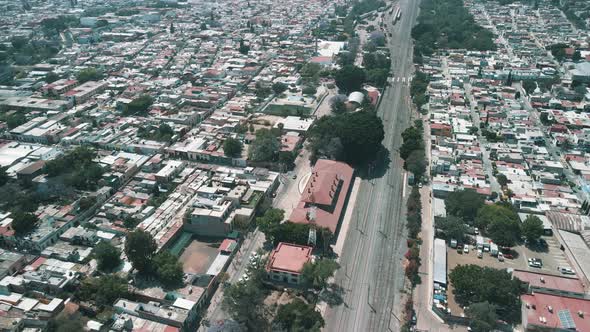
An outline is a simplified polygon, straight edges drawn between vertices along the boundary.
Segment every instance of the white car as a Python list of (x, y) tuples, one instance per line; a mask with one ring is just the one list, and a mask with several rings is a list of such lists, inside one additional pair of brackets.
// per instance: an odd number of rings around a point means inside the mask
[(467, 253), (465, 254), (469, 253), (469, 245), (467, 244), (465, 244), (463, 249), (463, 253)]
[(575, 275), (575, 273), (571, 268), (565, 267), (558, 267), (558, 269), (562, 274), (571, 275)]

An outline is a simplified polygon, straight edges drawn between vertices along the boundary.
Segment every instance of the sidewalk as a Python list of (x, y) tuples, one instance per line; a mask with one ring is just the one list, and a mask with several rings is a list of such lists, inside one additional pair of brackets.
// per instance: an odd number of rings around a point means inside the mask
[[(421, 283), (416, 286), (413, 296), (415, 310), (417, 318), (417, 329), (427, 331), (436, 332), (467, 331), (466, 327), (460, 326), (451, 327), (444, 322), (444, 320), (434, 313), (432, 309), (433, 301), (433, 254), (434, 230), (434, 220), (431, 183), (430, 182), (420, 190), (422, 205), (422, 229), (419, 235), (423, 242), (420, 248), (420, 256), (422, 260), (419, 270), (419, 274), (421, 278)], [(429, 122), (427, 117), (423, 116), (424, 124), (424, 137), (427, 163), (429, 169), (431, 162), (431, 142)]]
[[(349, 199), (345, 213), (336, 243), (333, 247), (333, 251), (337, 254), (338, 258), (335, 260), (338, 262), (340, 261), (339, 257), (341, 256), (342, 250), (347, 237), (349, 227), (356, 201), (358, 192), (362, 181), (361, 177), (356, 177), (353, 186)], [(325, 312), (328, 307), (327, 303), (321, 300), (316, 306), (316, 310), (317, 308), (323, 316), (325, 316)], [(328, 279), (328, 284), (334, 283), (336, 277), (332, 276)]]

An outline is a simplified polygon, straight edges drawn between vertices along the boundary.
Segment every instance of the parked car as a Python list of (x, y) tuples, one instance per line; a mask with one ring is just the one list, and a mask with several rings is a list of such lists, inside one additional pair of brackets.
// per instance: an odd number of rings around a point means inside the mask
[(504, 256), (500, 251), (498, 254), (498, 260), (501, 262), (505, 261), (504, 260)]
[(477, 255), (478, 258), (482, 259), (483, 257), (483, 251), (480, 249), (479, 248)]
[(462, 254), (463, 252), (463, 246), (462, 244), (458, 244), (456, 248), (457, 248), (457, 253)]
[(463, 252), (464, 253), (466, 254), (469, 253), (469, 245), (465, 244), (467, 245), (464, 245)]
[(558, 269), (562, 274), (569, 275), (575, 275), (575, 273), (571, 268), (567, 267), (558, 267)]
[(531, 267), (537, 268), (541, 268), (542, 266), (542, 260), (537, 258), (529, 258), (528, 261), (528, 265)]

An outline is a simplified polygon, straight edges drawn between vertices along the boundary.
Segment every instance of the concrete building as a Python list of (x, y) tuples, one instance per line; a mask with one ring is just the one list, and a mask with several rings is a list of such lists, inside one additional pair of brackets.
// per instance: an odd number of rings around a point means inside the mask
[(577, 298), (567, 297), (537, 292), (521, 296), (522, 306), (522, 325), (526, 331), (590, 331), (590, 319), (586, 316), (590, 311), (590, 300)]
[(304, 264), (311, 261), (311, 257), (312, 247), (285, 243), (281, 242), (271, 253), (267, 264), (266, 269), (269, 274), (270, 279), (275, 281), (295, 284), (301, 283), (300, 274), (303, 268)]

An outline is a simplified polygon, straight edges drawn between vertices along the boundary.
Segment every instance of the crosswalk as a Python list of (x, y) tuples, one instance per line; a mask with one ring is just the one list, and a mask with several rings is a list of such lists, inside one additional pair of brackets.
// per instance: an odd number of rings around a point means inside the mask
[(410, 84), (413, 78), (413, 76), (406, 77), (400, 76), (394, 77), (396, 76), (388, 78), (388, 82), (392, 84), (398, 83), (399, 84)]

